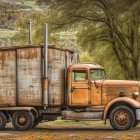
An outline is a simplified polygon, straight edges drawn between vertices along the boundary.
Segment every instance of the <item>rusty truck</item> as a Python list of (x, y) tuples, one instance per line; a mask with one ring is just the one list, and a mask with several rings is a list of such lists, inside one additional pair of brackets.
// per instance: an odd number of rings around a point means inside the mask
[[(97, 64), (93, 63), (79, 63), (78, 56), (76, 52), (70, 50), (59, 48), (53, 45), (48, 45), (48, 54), (46, 55), (45, 51), (44, 46), (40, 45), (37, 46), (33, 45), (26, 45), (24, 46), (17, 46), (0, 48), (0, 129), (3, 129), (7, 123), (12, 122), (14, 129), (19, 130), (26, 130), (30, 129), (36, 125), (43, 120), (54, 121), (59, 116), (66, 120), (104, 120), (105, 122), (109, 119), (112, 127), (117, 130), (126, 130), (136, 126), (140, 120), (140, 82), (136, 81), (118, 80), (107, 80), (106, 78), (105, 71), (103, 67)], [(47, 72), (49, 74), (44, 74)]]
[(47, 40), (45, 45), (29, 45), (6, 47), (0, 47), (0, 130), (4, 129), (7, 123), (12, 122), (14, 129), (22, 131), (31, 129), (44, 120), (52, 121), (57, 119), (58, 116), (61, 116), (63, 120), (104, 120), (105, 124), (108, 119), (112, 127), (116, 130), (127, 130), (137, 125), (140, 121), (140, 82), (127, 80), (109, 80), (106, 76), (104, 68), (98, 64), (92, 63), (79, 63), (78, 53), (71, 50), (60, 48), (54, 45), (47, 45)]

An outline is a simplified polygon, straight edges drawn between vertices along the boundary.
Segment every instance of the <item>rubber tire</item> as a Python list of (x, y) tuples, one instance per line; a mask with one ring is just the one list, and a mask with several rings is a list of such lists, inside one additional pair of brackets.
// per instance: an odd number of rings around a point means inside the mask
[(5, 115), (1, 110), (0, 112), (0, 116), (2, 119), (2, 123), (0, 125), (0, 130), (4, 129), (6, 125), (7, 121), (7, 119)]
[[(14, 113), (12, 117), (12, 123), (15, 130), (22, 131), (28, 130), (32, 128), (34, 123), (34, 118), (33, 114), (29, 111), (18, 111)], [(20, 125), (16, 123), (16, 120), (19, 114), (20, 116), (22, 114), (26, 114), (26, 115), (28, 118), (28, 124), (25, 126), (20, 126)]]
[(40, 122), (38, 119), (35, 119), (33, 126), (33, 128), (37, 126)]
[(133, 127), (137, 127), (139, 125), (140, 121), (135, 121)]
[[(118, 106), (113, 109), (110, 114), (109, 118), (111, 126), (116, 130), (122, 131), (127, 130), (133, 127), (134, 126), (135, 118), (133, 111), (128, 107), (123, 105), (119, 106)], [(129, 121), (127, 125), (122, 127), (123, 126), (120, 126), (116, 124), (115, 125), (114, 116), (117, 111), (120, 111), (118, 110), (123, 110), (127, 112), (129, 116)]]

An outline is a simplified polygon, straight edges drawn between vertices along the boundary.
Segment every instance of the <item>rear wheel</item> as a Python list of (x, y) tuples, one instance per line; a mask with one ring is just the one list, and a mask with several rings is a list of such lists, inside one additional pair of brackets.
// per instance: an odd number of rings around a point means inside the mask
[(7, 121), (7, 119), (4, 113), (0, 111), (0, 130), (4, 129), (6, 125)]
[(32, 113), (28, 111), (18, 111), (14, 113), (12, 119), (12, 123), (14, 127), (15, 130), (23, 131), (26, 130), (31, 129), (34, 123), (34, 118)]
[(118, 106), (114, 108), (111, 112), (109, 119), (112, 127), (116, 130), (127, 130), (134, 126), (135, 118), (133, 111), (128, 107), (126, 106), (121, 105), (123, 106)]
[(35, 119), (34, 122), (33, 127), (36, 127), (40, 122), (40, 120), (39, 119)]

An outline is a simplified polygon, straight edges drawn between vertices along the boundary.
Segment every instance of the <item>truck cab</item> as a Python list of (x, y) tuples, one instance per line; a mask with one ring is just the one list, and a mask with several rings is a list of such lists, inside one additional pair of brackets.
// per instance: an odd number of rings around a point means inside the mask
[(62, 115), (63, 119), (67, 119), (94, 120), (104, 120), (109, 119), (112, 127), (117, 130), (125, 130), (130, 128), (134, 126), (139, 123), (140, 117), (139, 119), (140, 107), (140, 99), (139, 95), (140, 89), (140, 84), (138, 81), (118, 80), (108, 80), (106, 77), (105, 71), (103, 67), (97, 64), (93, 63), (79, 63), (81, 64), (70, 65), (68, 68), (68, 74), (67, 89), (68, 89), (66, 93), (67, 97), (66, 99), (67, 101), (67, 105), (70, 109), (62, 112)]
[(68, 89), (70, 89), (68, 92), (68, 105), (71, 106), (81, 106), (85, 107), (98, 105), (99, 106), (103, 105), (102, 104), (101, 96), (101, 87), (102, 83), (105, 79), (105, 72), (103, 68), (99, 65), (92, 63), (84, 63), (80, 64), (70, 65), (68, 68)]
[[(93, 63), (79, 63), (81, 64), (70, 65), (68, 68), (68, 84), (67, 89), (69, 89), (67, 95), (68, 105), (71, 106), (81, 106), (85, 107), (92, 106), (104, 106), (112, 100), (118, 97), (128, 97), (138, 101), (140, 101), (139, 92), (140, 88), (139, 87), (140, 83), (138, 81), (120, 80), (110, 80), (105, 77), (107, 77), (105, 73), (105, 71), (103, 67), (97, 64)], [(134, 95), (136, 94), (137, 96)]]

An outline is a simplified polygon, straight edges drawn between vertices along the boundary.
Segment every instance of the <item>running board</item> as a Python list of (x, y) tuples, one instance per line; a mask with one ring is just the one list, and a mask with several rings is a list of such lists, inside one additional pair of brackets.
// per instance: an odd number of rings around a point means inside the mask
[(81, 112), (67, 111), (62, 111), (62, 119), (71, 120), (98, 120), (102, 119), (103, 113), (104, 112)]

